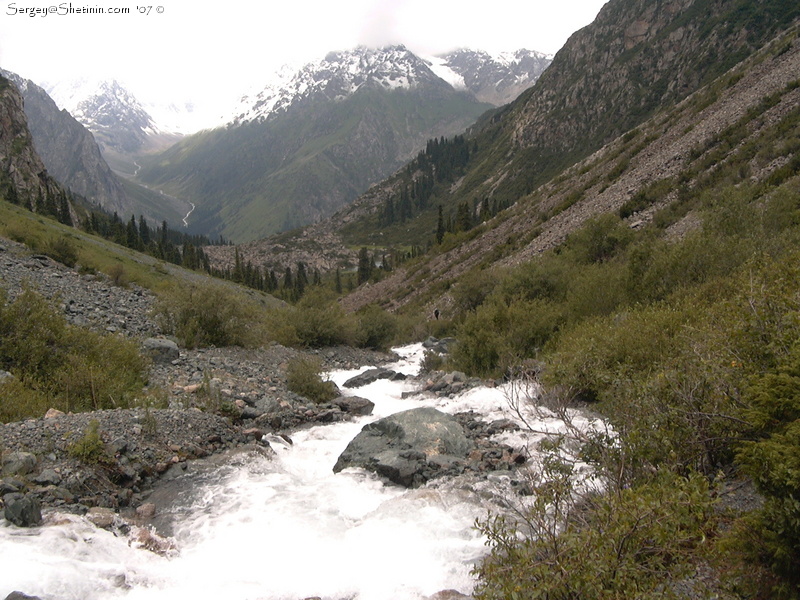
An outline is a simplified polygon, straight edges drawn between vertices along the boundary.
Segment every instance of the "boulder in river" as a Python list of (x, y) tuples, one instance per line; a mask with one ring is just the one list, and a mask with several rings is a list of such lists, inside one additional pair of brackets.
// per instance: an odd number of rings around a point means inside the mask
[(392, 381), (407, 379), (405, 375), (385, 368), (373, 368), (365, 371), (347, 380), (343, 385), (348, 388), (355, 388), (364, 386), (374, 382), (380, 379), (388, 379)]
[(362, 416), (371, 414), (374, 407), (374, 403), (367, 399), (357, 396), (341, 396), (332, 402), (343, 411), (350, 414), (358, 416)]
[(39, 499), (32, 495), (26, 495), (19, 493), (11, 493), (4, 496), (4, 501), (5, 505), (4, 512), (5, 519), (14, 524), (20, 527), (32, 527), (41, 524), (42, 517)]
[(447, 465), (450, 472), (455, 465), (464, 463), (473, 445), (456, 419), (433, 408), (425, 407), (401, 412), (366, 425), (341, 454), (334, 468), (335, 473), (349, 467), (360, 467), (377, 473), (393, 482), (406, 487), (418, 487), (430, 479), (442, 474), (442, 465)]

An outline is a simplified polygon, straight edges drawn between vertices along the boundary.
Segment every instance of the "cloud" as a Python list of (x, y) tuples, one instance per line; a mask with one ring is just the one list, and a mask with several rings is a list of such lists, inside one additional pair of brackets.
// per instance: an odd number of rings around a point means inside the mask
[(370, 4), (365, 13), (358, 37), (358, 44), (373, 47), (377, 47), (405, 42), (401, 26), (402, 14), (408, 3), (406, 0), (379, 0)]

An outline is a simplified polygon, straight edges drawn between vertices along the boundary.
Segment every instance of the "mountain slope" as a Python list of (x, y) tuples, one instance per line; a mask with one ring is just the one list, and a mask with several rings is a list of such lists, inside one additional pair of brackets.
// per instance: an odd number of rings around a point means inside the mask
[[(699, 222), (690, 206), (709, 184), (707, 180), (728, 161), (742, 164), (744, 182), (770, 182), (781, 169), (797, 170), (796, 145), (790, 141), (798, 132), (800, 49), (796, 27), (753, 58), (670, 109), (666, 109), (528, 195), (521, 195), (514, 206), (458, 240), (454, 239), (412, 269), (400, 269), (393, 276), (374, 285), (357, 290), (345, 300), (352, 309), (372, 301), (391, 299), (390, 304), (397, 307), (414, 302), (447, 307), (448, 299), (439, 295), (470, 271), (523, 264), (547, 250), (561, 245), (571, 234), (594, 217), (605, 214), (623, 215), (630, 228), (638, 229), (653, 221), (670, 221), (673, 210), (677, 220), (670, 224), (669, 234), (679, 236)], [(361, 199), (372, 210), (377, 210), (375, 197)], [(761, 148), (759, 156), (738, 155)], [(336, 223), (346, 222), (349, 216), (339, 215)]]
[[(573, 35), (536, 84), (512, 104), (485, 115), (468, 133), (471, 151), (468, 161), (453, 179), (436, 183), (424, 209), (415, 207), (412, 219), (386, 225), (386, 202), (399, 200), (403, 189), (418, 184), (428, 175), (417, 160), (324, 222), (302, 233), (302, 238), (325, 240), (331, 256), (343, 256), (343, 249), (361, 246), (405, 248), (434, 244), (434, 251), (412, 270), (400, 269), (384, 281), (357, 291), (345, 300), (352, 309), (374, 300), (396, 307), (413, 302), (445, 303), (431, 295), (455, 284), (462, 273), (497, 263), (516, 264), (560, 243), (591, 216), (615, 210), (641, 196), (668, 202), (663, 191), (655, 192), (649, 187), (677, 169), (692, 181), (698, 177), (690, 167), (715, 134), (741, 117), (741, 111), (759, 106), (763, 96), (790, 84), (796, 65), (792, 63), (774, 85), (761, 84), (753, 64), (743, 64), (733, 80), (722, 77), (736, 62), (753, 54), (779, 33), (794, 27), (800, 11), (796, 4), (767, 0), (759, 2), (693, 0), (649, 2), (638, 0), (613, 0), (606, 5), (594, 23)], [(486, 224), (436, 246), (437, 206), (442, 204), (445, 222), (455, 222), (461, 208), (466, 208), (472, 226), (486, 220)], [(757, 60), (776, 67), (779, 63), (766, 49)], [(716, 104), (723, 94), (742, 94), (731, 105)], [(647, 119), (662, 113), (664, 122), (644, 128)], [(746, 75), (755, 78), (745, 85), (735, 79)], [(284, 238), (280, 245), (290, 250), (296, 245)], [(796, 55), (786, 49), (780, 60), (788, 60)], [(667, 180), (661, 185), (668, 191), (677, 183)], [(673, 139), (673, 146), (665, 149), (657, 144)], [(670, 119), (681, 122), (682, 129), (672, 129)], [(281, 259), (272, 252), (273, 265)], [(570, 171), (563, 170), (584, 160)], [(667, 198), (677, 200), (677, 192)]]
[(331, 53), (322, 61), (307, 66), (246, 102), (247, 107), (229, 127), (205, 132), (190, 137), (144, 164), (138, 180), (198, 204), (191, 223), (193, 230), (242, 241), (303, 225), (329, 215), (407, 161), (431, 135), (449, 135), (462, 130), (490, 106), (456, 90), (433, 73), (426, 63), (401, 46), (375, 50), (362, 48), (349, 52)]
[(8, 79), (0, 75), (0, 192), (4, 199), (16, 204), (37, 207), (37, 205), (59, 197), (63, 192), (55, 181), (48, 173), (42, 161), (36, 153), (23, 108), (23, 98), (16, 86)]
[(10, 79), (23, 94), (24, 108), (32, 137), (38, 153), (51, 175), (74, 192), (109, 211), (116, 211), (126, 215), (129, 204), (122, 186), (104, 160), (91, 133), (65, 110), (59, 110), (55, 103), (44, 90), (31, 81), (5, 71), (3, 75)]
[[(179, 140), (182, 136), (164, 128), (158, 124), (133, 93), (115, 79), (77, 79), (46, 86), (47, 91), (57, 104), (67, 111), (93, 134), (105, 159), (116, 172), (127, 177), (132, 176), (137, 170), (137, 158), (143, 154), (163, 149)], [(173, 106), (173, 116), (178, 116), (179, 109)]]

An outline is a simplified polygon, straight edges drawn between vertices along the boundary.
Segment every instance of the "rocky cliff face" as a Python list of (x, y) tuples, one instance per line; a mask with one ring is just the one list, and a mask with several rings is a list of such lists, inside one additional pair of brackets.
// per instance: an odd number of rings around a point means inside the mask
[(30, 81), (8, 72), (2, 74), (11, 80), (23, 94), (25, 112), (35, 148), (50, 174), (63, 185), (90, 201), (108, 210), (126, 214), (126, 196), (119, 181), (101, 155), (99, 148), (90, 132), (65, 110), (60, 110), (44, 89)]
[(19, 203), (31, 205), (41, 199), (57, 195), (60, 191), (58, 185), (48, 173), (41, 159), (36, 153), (23, 108), (23, 97), (14, 84), (4, 77), (0, 76), (0, 173), (6, 198), (13, 193)]
[(577, 140), (583, 146), (596, 148), (634, 127), (660, 107), (679, 101), (702, 84), (722, 74), (766, 41), (774, 32), (776, 25), (798, 12), (797, 8), (774, 6), (767, 0), (744, 2), (739, 0), (631, 0), (626, 2), (610, 2), (601, 10), (593, 24), (574, 34), (557, 56), (536, 87), (522, 97), (513, 120), (513, 140), (519, 148), (535, 148), (542, 155), (573, 151)]

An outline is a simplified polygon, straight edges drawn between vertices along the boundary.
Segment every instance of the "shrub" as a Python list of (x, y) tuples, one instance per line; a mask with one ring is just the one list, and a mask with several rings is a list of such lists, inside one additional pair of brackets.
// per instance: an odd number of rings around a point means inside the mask
[(42, 417), (51, 406), (51, 400), (44, 394), (27, 386), (16, 378), (6, 378), (0, 384), (0, 423), (19, 421), (32, 417)]
[(339, 304), (333, 291), (318, 286), (309, 289), (297, 305), (286, 310), (286, 323), (292, 327), (297, 340), (297, 345), (305, 347), (323, 347), (339, 345), (355, 345), (358, 336), (356, 319), (352, 316), (345, 313)]
[(358, 327), (357, 337), (359, 346), (379, 350), (387, 350), (394, 340), (398, 330), (398, 325), (396, 317), (374, 303), (361, 308), (356, 315)]
[(264, 312), (255, 302), (249, 300), (243, 295), (230, 289), (219, 283), (210, 283), (203, 285), (193, 283), (173, 287), (161, 293), (154, 314), (163, 331), (173, 335), (187, 348), (211, 346), (232, 346), (255, 347), (267, 341), (263, 322)]
[(323, 380), (321, 376), (322, 364), (318, 358), (306, 356), (301, 356), (289, 361), (287, 368), (287, 386), (289, 390), (317, 403), (329, 402), (338, 396), (336, 387), (333, 382)]
[(454, 368), (482, 377), (492, 377), (499, 376), (524, 357), (534, 356), (558, 327), (562, 319), (560, 306), (542, 300), (520, 301), (508, 304), (501, 300), (494, 298), (479, 307), (476, 311), (468, 316), (456, 332), (458, 343), (452, 351), (452, 360)]
[(68, 446), (68, 454), (72, 457), (84, 463), (97, 465), (109, 463), (111, 459), (100, 436), (99, 429), (99, 422), (96, 420), (91, 420), (82, 437)]
[(70, 240), (63, 236), (56, 237), (58, 238), (48, 240), (42, 249), (43, 253), (53, 259), (69, 267), (74, 267), (78, 260), (78, 252), (76, 246)]
[(7, 420), (42, 415), (47, 408), (54, 406), (66, 411), (80, 411), (104, 408), (127, 407), (143, 387), (146, 374), (147, 362), (134, 342), (118, 337), (100, 335), (89, 330), (71, 326), (40, 295), (26, 289), (13, 303), (7, 304), (0, 296), (0, 368), (10, 371), (17, 379), (4, 385), (0, 391), (3, 396), (2, 419)]
[(479, 579), (474, 595), (478, 600), (546, 598), (552, 600), (579, 598), (604, 599), (662, 597), (659, 591), (666, 577), (680, 577), (689, 574), (694, 552), (702, 553), (707, 534), (712, 528), (712, 503), (706, 479), (698, 476), (684, 478), (666, 473), (646, 484), (617, 492), (581, 496), (580, 503), (575, 502), (572, 488), (562, 464), (562, 471), (536, 487), (534, 504), (523, 512), (523, 527), (505, 517), (495, 517), (481, 523), (479, 528), (488, 536), (491, 554), (475, 569)]

